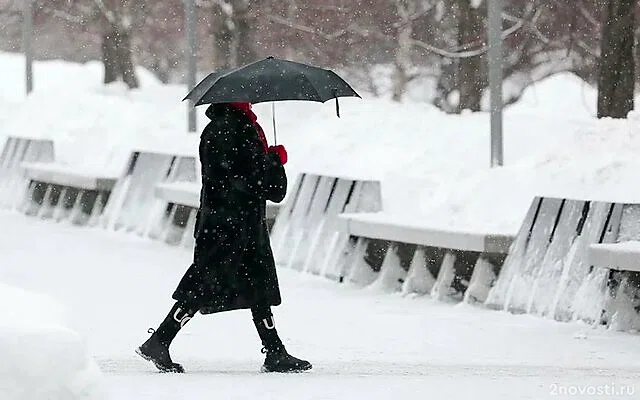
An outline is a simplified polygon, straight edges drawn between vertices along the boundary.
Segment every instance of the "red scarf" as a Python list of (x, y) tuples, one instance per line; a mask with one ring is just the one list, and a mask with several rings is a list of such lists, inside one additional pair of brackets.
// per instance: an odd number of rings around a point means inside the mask
[(263, 129), (257, 121), (257, 115), (252, 111), (252, 107), (251, 103), (245, 102), (232, 102), (231, 105), (236, 108), (243, 112), (251, 121), (256, 129), (259, 137), (264, 149), (266, 153), (268, 149), (268, 143)]

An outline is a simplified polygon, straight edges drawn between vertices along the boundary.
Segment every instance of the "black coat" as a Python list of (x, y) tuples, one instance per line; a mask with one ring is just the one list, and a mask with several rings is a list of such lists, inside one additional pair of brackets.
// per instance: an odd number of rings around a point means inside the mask
[(204, 314), (247, 308), (257, 305), (279, 305), (281, 301), (279, 286), (266, 223), (266, 200), (281, 202), (286, 194), (287, 182), (285, 170), (277, 155), (266, 152), (250, 119), (241, 111), (228, 105), (211, 105), (205, 114), (212, 120), (203, 131), (199, 148), (202, 172), (202, 184), (200, 204), (196, 219), (194, 261), (183, 277), (173, 295), (174, 299), (196, 307)]

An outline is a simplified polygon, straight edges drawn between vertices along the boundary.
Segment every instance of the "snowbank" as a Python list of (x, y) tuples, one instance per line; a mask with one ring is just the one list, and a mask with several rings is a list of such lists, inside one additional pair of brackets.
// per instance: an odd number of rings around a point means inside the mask
[(0, 354), (2, 358), (0, 365), (0, 397), (4, 400), (56, 400), (97, 399), (101, 398), (98, 387), (100, 372), (96, 364), (87, 354), (85, 343), (79, 334), (61, 324), (63, 314), (61, 307), (46, 296), (31, 293), (24, 290), (0, 284)]
[[(419, 221), (434, 228), (451, 228), (473, 231), (515, 232), (533, 196), (540, 194), (574, 197), (640, 199), (634, 175), (636, 168), (635, 155), (640, 147), (637, 124), (640, 117), (634, 114), (629, 121), (595, 120), (596, 90), (569, 73), (561, 73), (544, 80), (525, 90), (521, 101), (506, 110), (504, 120), (504, 151), (506, 168), (489, 169), (490, 128), (489, 114), (483, 113), (449, 115), (428, 104), (411, 102), (396, 103), (386, 99), (340, 99), (342, 118), (336, 116), (335, 103), (281, 102), (276, 105), (278, 142), (286, 145), (289, 151), (288, 173), (292, 176), (299, 171), (362, 179), (382, 180), (384, 214), (393, 219)], [(36, 62), (36, 91), (27, 99), (19, 97), (20, 57), (0, 53), (0, 65), (8, 65), (9, 73), (0, 77), (0, 84), (13, 89), (2, 95), (12, 102), (11, 115), (0, 119), (0, 134), (24, 134), (48, 136), (56, 139), (56, 156), (59, 161), (89, 169), (101, 169), (110, 174), (120, 174), (131, 146), (196, 152), (199, 135), (186, 133), (186, 105), (181, 102), (187, 89), (179, 85), (162, 85), (141, 69), (142, 89), (130, 91), (118, 83), (106, 87), (101, 84), (101, 66), (97, 63), (79, 65), (60, 62)], [(273, 144), (271, 104), (258, 104), (255, 108), (269, 139)], [(207, 121), (202, 106), (197, 111), (200, 130)]]

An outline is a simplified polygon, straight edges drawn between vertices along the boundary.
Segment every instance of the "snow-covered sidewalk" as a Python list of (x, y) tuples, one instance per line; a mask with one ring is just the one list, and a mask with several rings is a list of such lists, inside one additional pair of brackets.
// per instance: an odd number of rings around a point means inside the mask
[(156, 373), (152, 366), (137, 358), (132, 350), (147, 337), (146, 328), (155, 327), (172, 303), (169, 295), (191, 259), (190, 252), (129, 236), (44, 222), (14, 214), (0, 214), (0, 282), (52, 296), (70, 309), (72, 327), (88, 339), (89, 349), (105, 374), (104, 387), (112, 399), (315, 399), (406, 399), (413, 398), (446, 399), (528, 399), (573, 398), (580, 389), (587, 394), (608, 390), (620, 391), (615, 395), (594, 395), (590, 398), (630, 399), (640, 394), (640, 341), (637, 335), (602, 331), (579, 324), (560, 323), (524, 315), (519, 316), (462, 305), (438, 303), (426, 298), (407, 298), (348, 287), (281, 268), (279, 272), (285, 304), (275, 309), (277, 326), (291, 353), (310, 359), (315, 367), (311, 373), (299, 375), (266, 375), (258, 372), (262, 357), (248, 311), (194, 318), (174, 342), (173, 357), (187, 368), (186, 375), (165, 375)]

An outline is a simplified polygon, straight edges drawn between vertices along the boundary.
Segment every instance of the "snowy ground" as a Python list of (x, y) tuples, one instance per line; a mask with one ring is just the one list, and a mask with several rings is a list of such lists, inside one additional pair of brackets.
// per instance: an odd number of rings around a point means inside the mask
[[(539, 399), (572, 398), (580, 389), (599, 399), (635, 398), (640, 392), (640, 341), (636, 334), (608, 332), (578, 324), (560, 323), (529, 316), (519, 316), (462, 305), (439, 303), (426, 298), (409, 298), (360, 290), (279, 268), (285, 303), (275, 310), (278, 327), (291, 352), (308, 358), (316, 365), (311, 373), (291, 376), (267, 375), (257, 372), (262, 361), (256, 336), (247, 311), (195, 318), (176, 339), (173, 349), (174, 358), (186, 365), (186, 375), (162, 375), (132, 352), (147, 336), (146, 329), (156, 325), (171, 305), (169, 294), (190, 261), (190, 252), (120, 234), (67, 226), (11, 214), (0, 214), (0, 282), (49, 295), (70, 309), (70, 326), (88, 339), (89, 350), (104, 373), (103, 386), (110, 399), (340, 399), (404, 399), (417, 398), (442, 399)], [(617, 395), (594, 395), (612, 388), (618, 391)]]

